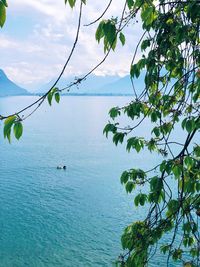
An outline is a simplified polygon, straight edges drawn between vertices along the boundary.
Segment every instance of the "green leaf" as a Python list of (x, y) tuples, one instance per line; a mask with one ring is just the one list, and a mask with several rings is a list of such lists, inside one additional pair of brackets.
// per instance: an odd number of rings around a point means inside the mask
[(130, 74), (132, 78), (136, 77), (137, 79), (140, 75), (140, 71), (137, 64), (135, 64), (131, 66)]
[[(190, 250), (190, 255), (191, 253), (192, 257), (194, 257), (198, 256), (199, 252), (199, 249), (197, 248), (193, 248)], [(191, 262), (190, 265), (185, 266), (187, 265), (183, 266), (185, 267), (194, 267)]]
[(170, 245), (162, 245), (164, 246), (160, 246), (162, 247), (160, 248), (162, 253), (165, 254), (170, 250)]
[(197, 144), (194, 148), (194, 154), (198, 157), (200, 157), (200, 146), (198, 145)]
[(173, 253), (172, 252), (172, 257), (176, 262), (176, 260), (180, 260), (182, 257), (182, 253), (184, 252), (180, 249), (175, 249)]
[(148, 150), (151, 152), (155, 150), (157, 149), (155, 148), (157, 148), (155, 139), (151, 138), (151, 139), (147, 144)]
[(6, 8), (4, 3), (0, 1), (0, 27), (4, 27), (3, 26), (6, 20)]
[(187, 232), (188, 233), (192, 232), (191, 231), (192, 226), (190, 222), (186, 222), (188, 223), (184, 223), (182, 227), (183, 231)]
[(148, 25), (152, 24), (153, 20), (154, 22), (155, 17), (154, 8), (151, 6), (146, 6), (146, 8), (144, 8), (141, 14), (141, 17), (145, 24), (145, 25), (149, 26)]
[(110, 47), (114, 50), (115, 49), (117, 40), (116, 35), (116, 27), (113, 21), (114, 20), (107, 20), (106, 22), (105, 20), (102, 26), (104, 34), (104, 51), (106, 52)]
[(110, 117), (114, 120), (119, 114), (120, 116), (120, 112), (118, 107), (112, 107), (114, 108), (110, 109), (109, 113)]
[(152, 131), (155, 135), (157, 137), (161, 136), (160, 135), (160, 128), (159, 127), (155, 127)]
[(134, 149), (139, 153), (142, 148), (144, 148), (144, 141), (142, 139), (135, 137), (131, 137), (133, 138), (129, 138), (127, 141), (127, 146), (126, 148), (129, 153), (132, 147)]
[(122, 174), (120, 179), (122, 184), (126, 184), (129, 178), (129, 172), (125, 171), (122, 173)]
[(134, 202), (134, 203), (136, 207), (140, 205), (139, 204), (142, 206), (144, 206), (145, 203), (147, 199), (147, 195), (145, 194), (140, 193), (140, 194), (135, 197)]
[(119, 37), (119, 38), (123, 46), (125, 45), (125, 37), (123, 33), (121, 31)]
[(6, 7), (8, 7), (7, 1), (5, 0), (1, 0), (2, 2), (5, 6)]
[(51, 106), (52, 102), (53, 94), (52, 90), (48, 93), (47, 97), (49, 105)]
[(134, 3), (134, 1), (132, 0), (126, 0), (129, 10), (130, 9), (133, 7)]
[(126, 183), (126, 189), (127, 193), (131, 193), (134, 188), (135, 188), (135, 184), (132, 182), (130, 181)]
[(188, 169), (191, 169), (193, 165), (194, 162), (192, 158), (188, 156), (186, 156), (184, 160), (184, 162), (187, 166)]
[(163, 182), (162, 179), (161, 179), (157, 176), (153, 177), (152, 176), (150, 183), (150, 188), (152, 192), (154, 192), (158, 193), (162, 190), (163, 186)]
[(65, 0), (65, 4), (68, 2), (71, 8), (73, 8), (75, 6), (76, 0)]
[(22, 135), (23, 131), (23, 126), (21, 122), (19, 121), (15, 123), (14, 126), (14, 134), (17, 140), (19, 140)]
[(118, 132), (114, 134), (113, 139), (114, 144), (116, 145), (120, 142), (121, 143), (123, 143), (124, 138), (125, 134), (124, 133), (120, 133)]
[(128, 226), (124, 231), (124, 233), (121, 238), (121, 241), (123, 249), (125, 249), (131, 247), (132, 243), (131, 236), (132, 230), (131, 226)]
[(139, 203), (140, 195), (137, 195), (134, 200), (134, 203), (136, 207), (140, 204)]
[(168, 214), (166, 215), (173, 214), (178, 211), (179, 207), (179, 203), (178, 200), (175, 200), (173, 199), (169, 201), (168, 204)]
[(4, 138), (7, 138), (10, 143), (11, 138), (10, 140), (11, 133), (11, 129), (16, 119), (16, 116), (11, 116), (7, 118), (4, 122)]
[(108, 137), (108, 133), (110, 132), (115, 133), (117, 129), (115, 125), (110, 123), (108, 123), (105, 127), (103, 131), (103, 134), (106, 134), (106, 137)]
[(101, 21), (96, 31), (95, 37), (99, 44), (101, 38), (103, 38), (104, 34), (103, 27), (104, 21)]
[(146, 40), (144, 40), (141, 45), (141, 49), (142, 51), (147, 50), (145, 49), (151, 45), (151, 43), (149, 39), (148, 39)]
[(186, 118), (182, 121), (181, 125), (183, 130), (184, 128), (185, 130), (186, 122), (187, 122), (187, 118)]
[(55, 99), (58, 104), (60, 101), (60, 95), (57, 91), (57, 93), (55, 93)]
[(179, 164), (175, 165), (174, 165), (172, 169), (173, 173), (176, 178), (180, 177), (182, 173), (182, 166)]
[(151, 120), (152, 122), (156, 122), (158, 118), (156, 110), (155, 112), (154, 110), (151, 114)]
[(191, 133), (195, 128), (195, 123), (194, 118), (187, 120), (186, 125), (185, 123), (185, 127), (188, 133)]

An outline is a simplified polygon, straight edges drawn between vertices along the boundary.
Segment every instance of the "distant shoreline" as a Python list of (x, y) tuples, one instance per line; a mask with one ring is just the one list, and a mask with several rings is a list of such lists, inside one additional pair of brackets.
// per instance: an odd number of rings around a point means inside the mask
[[(87, 94), (83, 93), (83, 94), (70, 93), (68, 94), (62, 94), (62, 96), (134, 96), (134, 94)], [(26, 96), (30, 97), (28, 96), (41, 96), (44, 94), (33, 94), (29, 93), (31, 94), (17, 95), (5, 95), (0, 96), (0, 98), (9, 97), (13, 97)]]

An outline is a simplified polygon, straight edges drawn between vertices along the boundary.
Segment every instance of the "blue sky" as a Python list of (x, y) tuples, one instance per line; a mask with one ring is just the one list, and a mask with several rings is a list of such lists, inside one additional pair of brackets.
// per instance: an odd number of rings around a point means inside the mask
[[(27, 88), (35, 88), (42, 84), (46, 83), (59, 74), (72, 46), (75, 37), (78, 14), (77, 8), (71, 10), (68, 6), (66, 7), (63, 0), (17, 0), (13, 1), (8, 1), (9, 6), (7, 10), (7, 20), (5, 26), (0, 31), (0, 47), (1, 61), (0, 68), (4, 69), (5, 71), (12, 80)], [(77, 76), (88, 71), (102, 59), (103, 55), (103, 47), (97, 44), (94, 37), (97, 24), (91, 27), (84, 27), (83, 25), (92, 21), (100, 15), (108, 3), (108, 0), (95, 1), (93, 0), (87, 0), (88, 4), (83, 8), (83, 18), (79, 43), (71, 62), (66, 71), (64, 76)], [(129, 68), (134, 47), (135, 47), (140, 36), (140, 30), (139, 25), (133, 25), (127, 29), (127, 45), (123, 48), (119, 45), (116, 53), (112, 53), (104, 65), (96, 71), (95, 75), (118, 75), (123, 76), (129, 72)], [(109, 18), (112, 15), (117, 16), (121, 10), (121, 0), (115, 0), (105, 18)]]

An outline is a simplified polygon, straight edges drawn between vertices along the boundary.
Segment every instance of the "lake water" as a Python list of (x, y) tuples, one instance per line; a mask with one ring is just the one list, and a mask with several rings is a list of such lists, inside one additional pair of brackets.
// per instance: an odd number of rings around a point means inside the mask
[[(143, 218), (146, 212), (143, 208), (143, 214), (139, 214), (139, 209), (133, 207), (133, 196), (128, 196), (120, 182), (120, 175), (123, 170), (133, 167), (143, 167), (147, 169), (155, 164), (158, 159), (153, 155), (146, 153), (138, 154), (134, 153), (128, 154), (123, 146), (115, 147), (111, 140), (106, 138), (102, 133), (104, 127), (109, 118), (108, 111), (113, 106), (126, 104), (131, 97), (63, 97), (59, 105), (55, 104), (51, 107), (45, 105), (25, 122), (23, 137), (19, 142), (13, 139), (11, 146), (3, 138), (1, 125), (0, 147), (0, 267), (53, 267), (57, 266), (62, 267), (80, 266), (90, 267), (111, 266), (121, 252), (120, 237), (124, 228), (135, 219)], [(0, 99), (0, 114), (16, 111), (37, 97), (14, 97)], [(162, 266), (163, 257), (159, 253), (150, 266)], [(145, 127), (140, 129), (138, 133), (143, 135), (149, 126), (145, 123)], [(67, 170), (57, 170), (56, 165), (67, 165)]]

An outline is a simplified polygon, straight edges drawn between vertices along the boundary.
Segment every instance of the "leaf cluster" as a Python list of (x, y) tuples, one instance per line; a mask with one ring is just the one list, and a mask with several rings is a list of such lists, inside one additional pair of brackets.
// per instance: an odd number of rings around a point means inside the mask
[(12, 129), (14, 134), (14, 135), (17, 140), (19, 140), (22, 135), (23, 131), (23, 126), (21, 120), (21, 119), (16, 116), (11, 116), (7, 118), (4, 122), (4, 138), (7, 138), (10, 143), (11, 141), (11, 135)]

